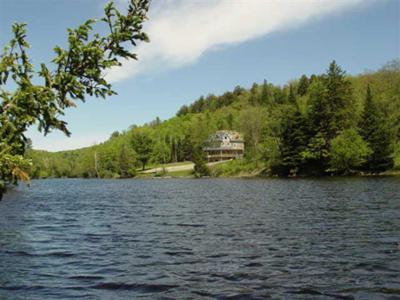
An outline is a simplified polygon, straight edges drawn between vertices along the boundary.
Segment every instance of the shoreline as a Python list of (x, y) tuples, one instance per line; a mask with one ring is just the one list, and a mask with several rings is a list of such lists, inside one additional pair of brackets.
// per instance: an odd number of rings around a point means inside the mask
[(286, 177), (274, 176), (258, 174), (246, 174), (236, 175), (206, 176), (197, 178), (193, 175), (187, 176), (178, 176), (170, 175), (166, 174), (165, 176), (139, 176), (124, 178), (98, 178), (92, 177), (88, 178), (82, 177), (59, 177), (37, 178), (32, 178), (32, 180), (42, 180), (63, 179), (67, 179), (102, 180), (138, 180), (167, 179), (289, 179), (287, 180), (296, 179), (313, 179), (336, 178), (364, 178), (368, 177), (372, 178), (393, 177), (400, 177), (400, 171), (392, 171), (379, 174), (366, 174), (344, 175), (334, 175), (312, 176), (292, 176)]

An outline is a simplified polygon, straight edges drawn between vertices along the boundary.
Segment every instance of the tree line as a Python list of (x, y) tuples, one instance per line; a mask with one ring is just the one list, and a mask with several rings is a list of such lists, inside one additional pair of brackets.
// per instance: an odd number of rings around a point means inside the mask
[[(356, 76), (348, 76), (334, 60), (324, 74), (303, 76), (282, 86), (274, 85), (265, 81), (260, 84), (255, 83), (248, 89), (237, 87), (219, 96), (214, 95), (202, 96), (192, 104), (181, 107), (174, 118), (163, 121), (157, 119), (142, 126), (132, 126), (125, 131), (113, 133), (108, 141), (95, 146), (77, 150), (52, 153), (32, 150), (28, 154), (33, 163), (31, 174), (36, 178), (59, 177), (99, 177), (106, 178), (115, 177), (122, 178), (135, 176), (137, 172), (149, 166), (189, 160), (199, 162), (202, 157), (202, 147), (208, 136), (217, 130), (237, 130), (245, 135), (245, 158), (241, 164), (245, 169), (250, 167), (268, 175), (289, 176), (366, 173), (374, 174), (400, 167), (400, 61), (390, 62), (376, 72), (369, 72)], [(235, 172), (242, 171), (239, 166)]]

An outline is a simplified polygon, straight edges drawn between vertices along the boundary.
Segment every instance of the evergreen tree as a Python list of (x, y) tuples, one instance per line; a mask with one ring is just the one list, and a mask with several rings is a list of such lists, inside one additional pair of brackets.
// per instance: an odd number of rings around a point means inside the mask
[(286, 114), (283, 122), (282, 129), (280, 149), (281, 155), (281, 162), (282, 166), (281, 171), (286, 175), (296, 175), (300, 169), (303, 159), (302, 154), (305, 149), (307, 144), (306, 125), (306, 121), (296, 104), (295, 110), (290, 113)]
[(346, 79), (344, 71), (333, 61), (330, 65), (324, 81), (327, 89), (327, 100), (325, 109), (328, 120), (328, 126), (325, 130), (326, 137), (329, 141), (332, 139), (345, 129), (350, 128), (354, 121), (354, 110), (352, 90), (350, 81)]
[(193, 157), (194, 167), (194, 173), (195, 177), (199, 178), (201, 177), (210, 176), (210, 170), (206, 164), (204, 157), (204, 154), (201, 148), (196, 148), (194, 151)]
[(376, 105), (371, 92), (370, 86), (368, 84), (363, 115), (360, 126), (360, 131), (361, 135), (368, 144), (372, 151), (372, 152), (363, 166), (362, 169), (366, 171), (375, 173), (387, 170), (393, 167), (393, 161), (391, 145), (391, 133), (387, 125), (382, 113), (377, 105)]
[(120, 135), (119, 131), (115, 131), (111, 134), (110, 139), (111, 139), (119, 137)]
[(251, 105), (257, 105), (255, 104), (259, 103), (258, 84), (254, 82), (250, 90), (250, 94), (249, 101)]
[(273, 103), (276, 104), (282, 104), (286, 103), (288, 99), (287, 96), (287, 95), (283, 89), (279, 87), (275, 87), (274, 89), (273, 87)]
[(261, 95), (259, 99), (259, 103), (262, 105), (270, 105), (271, 103), (271, 93), (269, 87), (269, 86), (266, 80), (265, 79), (262, 86)]
[(327, 133), (329, 129), (330, 111), (328, 103), (327, 92), (326, 86), (324, 84), (321, 80), (316, 80), (310, 85), (309, 89), (310, 105), (308, 117), (308, 122), (310, 135), (307, 147), (303, 154), (307, 164), (318, 170), (318, 173), (329, 165), (327, 157), (329, 152), (329, 145), (327, 137)]
[(311, 133), (314, 135), (310, 140), (310, 144), (305, 156), (312, 160), (316, 169), (322, 170), (328, 168), (329, 164), (330, 142), (334, 138), (344, 130), (350, 128), (354, 122), (354, 107), (352, 91), (350, 83), (345, 77), (345, 72), (333, 61), (330, 65), (326, 75), (314, 79), (312, 83), (309, 87), (310, 103), (309, 121)]
[(236, 96), (240, 96), (241, 94), (245, 92), (245, 89), (238, 85), (234, 88), (233, 94)]
[(190, 110), (188, 106), (187, 105), (183, 105), (178, 111), (176, 115), (179, 116), (183, 116), (191, 112), (190, 111)]
[(290, 84), (289, 88), (289, 92), (288, 99), (289, 103), (294, 104), (296, 103), (296, 96), (294, 92), (294, 90), (292, 84)]
[(309, 80), (306, 75), (302, 75), (299, 81), (297, 92), (300, 96), (304, 96), (307, 92), (308, 88), (310, 84)]
[(318, 78), (318, 76), (314, 74), (313, 74), (310, 76), (309, 83), (310, 84), (317, 80)]

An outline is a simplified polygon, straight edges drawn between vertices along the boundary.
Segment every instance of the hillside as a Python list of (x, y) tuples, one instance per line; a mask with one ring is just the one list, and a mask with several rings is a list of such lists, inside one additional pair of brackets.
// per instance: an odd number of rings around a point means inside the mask
[(51, 152), (31, 150), (26, 154), (34, 161), (30, 176), (36, 178), (59, 177), (89, 177), (116, 178), (133, 177), (143, 168), (156, 166), (167, 163), (199, 160), (202, 144), (210, 134), (219, 129), (237, 130), (244, 134), (246, 146), (245, 159), (213, 168), (212, 172), (214, 176), (249, 174), (274, 174), (283, 176), (332, 174), (377, 173), (393, 169), (400, 169), (400, 62), (395, 60), (376, 71), (354, 76), (346, 75), (335, 62), (331, 64), (325, 74), (304, 76), (283, 86), (275, 86), (265, 81), (259, 84), (255, 83), (250, 89), (237, 88), (220, 96), (212, 95), (201, 97), (189, 106), (183, 106), (174, 117), (164, 121), (157, 119), (143, 126), (132, 126), (125, 131), (113, 133), (109, 140), (96, 146), (71, 151)]

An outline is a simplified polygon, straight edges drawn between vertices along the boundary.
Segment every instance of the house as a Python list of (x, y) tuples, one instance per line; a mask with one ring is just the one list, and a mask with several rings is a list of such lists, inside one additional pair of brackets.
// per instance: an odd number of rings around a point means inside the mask
[(216, 132), (210, 136), (208, 140), (207, 140), (203, 149), (206, 155), (206, 158), (208, 162), (220, 161), (224, 160), (237, 159), (243, 158), (244, 150), (244, 140), (242, 134), (238, 132), (234, 131), (221, 130)]

